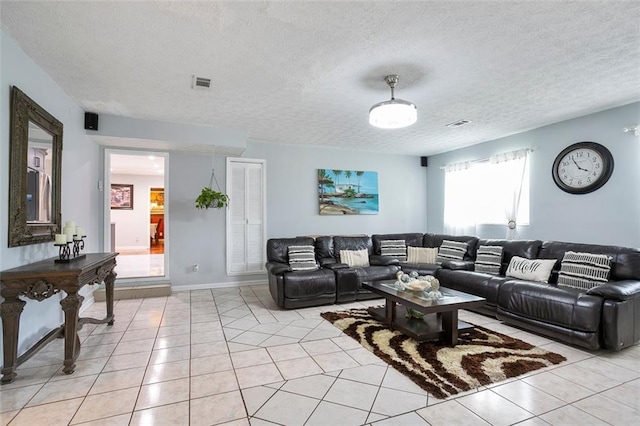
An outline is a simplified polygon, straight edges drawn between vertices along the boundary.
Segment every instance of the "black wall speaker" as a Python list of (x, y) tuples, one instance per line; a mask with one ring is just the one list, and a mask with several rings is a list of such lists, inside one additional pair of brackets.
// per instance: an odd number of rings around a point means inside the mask
[(95, 113), (85, 112), (85, 119), (84, 126), (85, 130), (93, 130), (97, 131), (98, 129), (98, 114)]
[(424, 156), (422, 156), (421, 159), (421, 166), (423, 167), (427, 167), (428, 163), (428, 157)]

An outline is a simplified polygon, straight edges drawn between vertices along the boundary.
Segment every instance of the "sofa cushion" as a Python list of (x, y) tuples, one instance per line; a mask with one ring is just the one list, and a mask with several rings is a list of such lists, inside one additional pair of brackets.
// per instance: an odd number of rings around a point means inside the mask
[(275, 238), (267, 240), (267, 260), (270, 262), (276, 262), (288, 264), (288, 250), (289, 246), (299, 245), (314, 246), (314, 239), (309, 237), (298, 237), (296, 238)]
[(471, 294), (485, 298), (487, 302), (495, 305), (497, 302), (499, 283), (492, 283), (491, 275), (476, 272), (444, 269), (437, 270), (436, 276), (440, 282), (441, 286)]
[(339, 255), (341, 250), (358, 250), (367, 249), (369, 255), (373, 255), (372, 239), (368, 236), (333, 236), (333, 249), (337, 258)]
[(533, 260), (522, 258), (517, 256), (513, 256), (505, 274), (506, 276), (531, 281), (546, 283), (548, 282), (552, 270), (556, 262), (555, 259), (533, 259)]
[(565, 252), (569, 251), (604, 254), (612, 257), (610, 275), (609, 280), (614, 281), (631, 279), (634, 280), (640, 280), (640, 248), (635, 248), (588, 244), (573, 243), (556, 241), (547, 241), (542, 244), (538, 257), (545, 258), (558, 258), (557, 269), (560, 269), (560, 263), (564, 256)]
[(404, 240), (406, 246), (422, 246), (423, 233), (397, 233), (395, 234), (375, 234), (371, 235), (371, 239), (373, 248), (373, 254), (381, 254), (381, 242), (385, 240)]
[(445, 240), (450, 241), (463, 242), (467, 244), (467, 249), (462, 260), (474, 260), (479, 238), (472, 236), (459, 236), (440, 234), (433, 234), (427, 233), (423, 235), (422, 247), (440, 247)]
[(511, 280), (503, 283), (500, 287), (498, 298), (498, 306), (502, 310), (544, 323), (552, 324), (574, 330), (597, 332), (600, 326), (602, 305), (602, 298), (584, 293), (577, 289), (565, 288), (560, 288), (550, 284), (544, 284), (515, 280)]
[(336, 290), (335, 275), (333, 271), (322, 269), (316, 270), (300, 271), (293, 273), (285, 273), (283, 278), (284, 282), (283, 289), (285, 298), (297, 299), (315, 297), (328, 294), (335, 294)]
[(319, 269), (315, 259), (315, 249), (313, 245), (306, 245), (300, 246), (296, 245), (288, 247), (289, 264), (292, 271), (312, 270)]
[(414, 247), (410, 246), (407, 249), (407, 263), (416, 264), (435, 264), (437, 259), (438, 249), (434, 248)]
[(485, 245), (486, 246), (501, 246), (503, 249), (502, 260), (503, 270), (503, 274), (509, 264), (513, 256), (517, 256), (529, 259), (533, 259), (538, 257), (551, 258), (553, 256), (538, 256), (538, 252), (543, 242), (539, 240), (517, 240), (495, 239), (480, 239), (478, 243), (479, 246)]
[(369, 267), (369, 261), (368, 252), (365, 248), (360, 250), (340, 250), (340, 262), (346, 264), (350, 267), (354, 267), (358, 266), (363, 267)]
[(482, 245), (478, 247), (475, 264), (475, 271), (497, 275), (500, 273), (503, 249), (501, 246), (490, 246)]
[(443, 262), (449, 260), (463, 260), (464, 256), (467, 251), (468, 247), (466, 242), (453, 241), (449, 240), (444, 240), (440, 246), (438, 251), (437, 262)]
[(407, 258), (407, 248), (405, 240), (382, 240), (380, 243), (380, 255), (385, 256), (393, 257), (401, 261), (405, 261)]
[(558, 286), (572, 287), (587, 290), (594, 287), (608, 282), (611, 265), (611, 258), (606, 255), (593, 254), (587, 253), (568, 251), (565, 254), (561, 263), (561, 268), (558, 277)]

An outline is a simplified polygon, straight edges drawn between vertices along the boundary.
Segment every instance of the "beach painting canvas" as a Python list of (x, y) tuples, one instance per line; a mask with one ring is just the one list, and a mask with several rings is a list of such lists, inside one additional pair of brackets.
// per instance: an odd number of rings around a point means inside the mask
[(378, 214), (379, 210), (378, 187), (378, 172), (351, 170), (340, 170), (318, 169), (319, 215), (353, 215)]

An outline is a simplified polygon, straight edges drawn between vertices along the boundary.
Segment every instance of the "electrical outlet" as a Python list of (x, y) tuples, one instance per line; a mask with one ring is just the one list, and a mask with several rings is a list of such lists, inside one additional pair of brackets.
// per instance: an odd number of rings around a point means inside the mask
[(198, 272), (199, 270), (199, 266), (198, 264), (194, 264), (192, 267), (192, 271), (194, 272)]

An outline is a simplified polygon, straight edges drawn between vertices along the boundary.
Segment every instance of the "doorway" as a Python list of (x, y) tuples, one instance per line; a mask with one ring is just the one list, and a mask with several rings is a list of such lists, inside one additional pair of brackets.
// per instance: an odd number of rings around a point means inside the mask
[(118, 252), (116, 271), (119, 280), (167, 278), (167, 264), (166, 247), (168, 243), (168, 211), (165, 201), (167, 176), (165, 172), (169, 155), (165, 153), (154, 153), (142, 151), (127, 151), (106, 149), (105, 154), (105, 162), (106, 206), (105, 223), (109, 225), (105, 237), (105, 245), (112, 251)]

